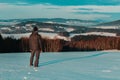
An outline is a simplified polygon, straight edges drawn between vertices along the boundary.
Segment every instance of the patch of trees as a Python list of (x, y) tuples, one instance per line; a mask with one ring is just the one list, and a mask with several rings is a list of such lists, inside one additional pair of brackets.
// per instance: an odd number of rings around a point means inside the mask
[(84, 51), (95, 50), (107, 50), (116, 49), (120, 49), (120, 37), (112, 37), (98, 36), (94, 35), (92, 36), (88, 35), (90, 36), (76, 36), (72, 38), (72, 41), (67, 45), (71, 48), (77, 48), (75, 49), (83, 51), (84, 49)]
[(61, 36), (69, 37), (70, 36), (69, 32), (63, 32), (65, 31), (57, 33)]
[[(66, 41), (59, 39), (43, 39), (42, 41), (43, 45), (42, 46), (43, 52), (54, 52), (69, 51), (94, 51), (105, 50), (116, 49), (120, 50), (120, 37), (113, 37), (97, 36), (92, 36), (88, 35), (90, 36), (76, 36), (72, 38), (71, 37), (71, 41)], [(4, 39), (3, 39), (1, 35), (0, 36), (0, 53), (9, 52), (27, 52), (31, 51), (29, 49), (29, 39), (28, 37), (24, 37), (20, 39), (14, 39), (9, 37)]]
[(20, 41), (21, 43), (20, 39), (16, 40), (17, 39), (13, 39), (9, 37), (8, 37), (4, 39), (3, 39), (1, 35), (0, 36), (0, 52), (6, 52), (4, 53), (9, 52), (20, 52), (21, 50)]
[[(43, 52), (58, 52), (62, 51), (63, 46), (65, 42), (64, 40), (56, 39), (42, 39), (42, 48)], [(26, 38), (21, 38), (21, 41), (22, 51), (29, 51), (29, 41), (28, 40), (30, 39)]]

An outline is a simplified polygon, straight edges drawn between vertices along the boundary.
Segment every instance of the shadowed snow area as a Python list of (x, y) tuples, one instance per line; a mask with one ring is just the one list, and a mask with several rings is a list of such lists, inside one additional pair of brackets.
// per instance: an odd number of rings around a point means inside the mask
[(29, 65), (29, 61), (30, 53), (12, 53), (0, 54), (0, 80), (120, 80), (120, 55), (119, 52), (101, 51), (95, 52), (57, 52), (51, 53), (53, 52), (45, 53), (41, 53), (40, 59), (39, 66), (38, 68), (30, 67)]

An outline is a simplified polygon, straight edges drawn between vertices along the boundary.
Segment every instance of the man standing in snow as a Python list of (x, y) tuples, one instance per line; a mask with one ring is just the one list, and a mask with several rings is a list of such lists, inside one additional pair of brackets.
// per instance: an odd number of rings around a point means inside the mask
[(35, 26), (33, 29), (32, 33), (29, 38), (29, 45), (31, 53), (30, 60), (30, 66), (33, 66), (34, 55), (36, 55), (36, 58), (34, 62), (34, 67), (38, 67), (39, 61), (40, 52), (42, 51), (42, 40), (41, 35), (38, 34), (38, 28)]

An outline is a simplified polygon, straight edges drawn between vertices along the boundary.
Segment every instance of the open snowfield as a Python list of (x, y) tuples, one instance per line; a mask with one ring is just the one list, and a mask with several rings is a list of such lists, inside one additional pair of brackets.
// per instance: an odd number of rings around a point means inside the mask
[(60, 52), (51, 53), (53, 52), (47, 53), (41, 53), (40, 59), (40, 63), (38, 68), (30, 67), (29, 64), (29, 60), (30, 54), (28, 53), (12, 53), (0, 54), (0, 80), (120, 80), (120, 52), (114, 51), (116, 52), (106, 51), (99, 51), (97, 52), (66, 52), (68, 53), (62, 52), (58, 53)]

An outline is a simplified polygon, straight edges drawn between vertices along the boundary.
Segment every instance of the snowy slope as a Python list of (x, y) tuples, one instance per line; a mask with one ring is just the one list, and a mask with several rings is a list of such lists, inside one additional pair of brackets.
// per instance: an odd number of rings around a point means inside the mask
[[(49, 33), (39, 32), (39, 33), (43, 38), (52, 39), (62, 39), (67, 41), (71, 41), (69, 40), (71, 39), (63, 36), (61, 36), (56, 33)], [(17, 39), (19, 39), (23, 37), (29, 37), (31, 33), (22, 33), (20, 34), (1, 34), (3, 38), (10, 37)]]
[(85, 36), (90, 35), (94, 35), (107, 36), (111, 36), (115, 37), (116, 35), (116, 33), (103, 32), (89, 32), (85, 33), (75, 34), (71, 34), (70, 37), (72, 37), (78, 35), (87, 35)]
[(105, 29), (119, 29), (119, 26), (97, 26), (94, 28)]
[[(22, 37), (29, 37), (31, 33), (23, 33), (19, 34), (1, 34), (3, 38), (10, 37), (14, 37), (12, 38), (18, 39)], [(58, 34), (54, 33), (49, 33), (39, 32), (39, 35), (40, 33), (43, 38), (48, 38), (52, 39)]]
[(60, 53), (42, 53), (40, 57), (40, 62), (39, 67), (34, 69), (34, 67), (29, 67), (29, 60), (30, 54), (28, 53), (22, 53), (15, 54), (17, 53), (5, 54), (0, 54), (0, 64), (1, 62), (0, 69), (0, 80), (120, 80), (120, 63), (119, 65), (120, 60), (120, 56), (119, 52), (106, 52), (102, 51), (100, 52), (78, 52)]
[[(70, 34), (70, 37), (67, 37), (61, 36), (56, 33), (49, 33), (39, 32), (39, 35), (40, 33), (43, 38), (54, 39), (62, 39), (68, 41), (72, 40), (70, 38), (75, 36), (78, 35), (94, 35), (107, 36), (111, 36), (115, 37), (116, 35), (116, 33), (100, 32), (90, 32), (86, 33), (74, 34)], [(20, 34), (1, 34), (3, 38), (10, 37), (17, 39), (20, 39), (22, 37), (29, 37), (31, 33), (22, 33)]]

